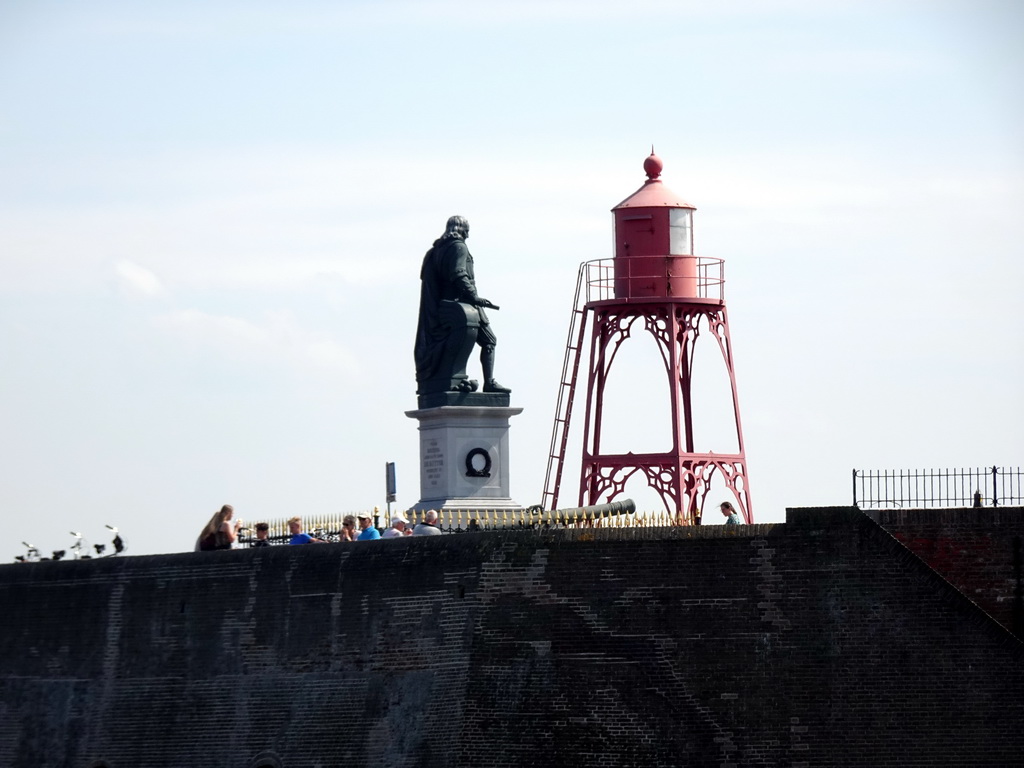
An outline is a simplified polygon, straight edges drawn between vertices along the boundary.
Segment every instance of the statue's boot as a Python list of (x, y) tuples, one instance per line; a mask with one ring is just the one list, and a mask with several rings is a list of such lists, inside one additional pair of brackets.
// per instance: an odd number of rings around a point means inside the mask
[(504, 387), (496, 381), (493, 375), (495, 351), (494, 345), (487, 345), (482, 348), (480, 358), (484, 376), (484, 381), (483, 392), (488, 393), (510, 393), (511, 389)]

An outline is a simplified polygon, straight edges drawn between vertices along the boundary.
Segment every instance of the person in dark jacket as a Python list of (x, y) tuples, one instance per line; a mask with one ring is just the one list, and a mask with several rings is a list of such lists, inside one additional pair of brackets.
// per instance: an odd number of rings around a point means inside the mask
[(250, 547), (266, 547), (270, 545), (269, 538), (269, 524), (265, 522), (256, 523), (255, 530), (255, 540), (251, 541)]

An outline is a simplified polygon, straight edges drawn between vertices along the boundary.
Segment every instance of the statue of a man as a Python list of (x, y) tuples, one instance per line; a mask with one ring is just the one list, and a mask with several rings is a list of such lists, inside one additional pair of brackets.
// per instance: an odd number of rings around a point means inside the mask
[[(416, 372), (421, 394), (427, 382), (443, 381), (447, 390), (476, 391), (477, 383), (464, 376), (465, 356), (459, 361), (452, 353), (452, 338), (459, 333), (452, 323), (452, 304), (469, 305), (465, 314), (459, 313), (463, 329), (477, 325), (475, 341), (481, 348), (480, 359), (483, 371), (483, 392), (488, 393), (510, 393), (510, 389), (500, 385), (493, 376), (496, 341), (484, 308), (499, 309), (496, 305), (478, 295), (475, 282), (473, 259), (465, 242), (470, 230), (468, 221), (459, 215), (448, 218), (445, 232), (425, 254), (421, 271), (421, 299), (415, 351)], [(450, 378), (461, 370), (462, 374), (457, 385)]]

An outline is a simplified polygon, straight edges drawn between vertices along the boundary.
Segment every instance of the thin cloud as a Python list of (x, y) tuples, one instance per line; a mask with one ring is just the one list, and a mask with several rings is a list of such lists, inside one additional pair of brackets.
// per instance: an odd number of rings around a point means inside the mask
[[(543, 239), (553, 251), (588, 258), (606, 255), (607, 208), (644, 181), (639, 159), (599, 184), (591, 161), (561, 162), (559, 183), (537, 184), (550, 170), (548, 159), (485, 160), (472, 155), (445, 163), (397, 154), (393, 172), (383, 179), (372, 154), (308, 148), (269, 160), (268, 153), (253, 149), (213, 155), (198, 153), (187, 162), (175, 153), (148, 157), (140, 168), (107, 161), (107, 181), (137, 190), (133, 201), (99, 206), (84, 199), (72, 207), (44, 208), (39, 202), (13, 206), (0, 217), (0, 275), (7, 290), (32, 284), (35, 290), (52, 291), (66, 282), (95, 287), (97, 275), (109, 275), (112, 256), (119, 290), (131, 297), (151, 297), (190, 289), (289, 292), (343, 286), (380, 291), (416, 274), (422, 254), (452, 212), (467, 215), (475, 224), (473, 245), (498, 263), (503, 252), (514, 252), (516, 270), (544, 267), (544, 252), (522, 251), (523, 243)], [(1021, 184), (1008, 172), (1002, 176), (952, 163), (938, 171), (931, 167), (858, 162), (840, 153), (817, 150), (798, 158), (749, 153), (736, 156), (673, 157), (663, 175), (666, 184), (706, 213), (807, 223), (833, 222), (845, 217), (870, 215), (878, 227), (909, 206), (972, 205), (1003, 213), (1021, 197)], [(416, 209), (389, 204), (396, 188), (423, 205)], [(103, 163), (97, 158), (82, 164), (83, 174)], [(166, 194), (167, 179), (174, 179), (176, 194)], [(145, 268), (131, 254), (144, 254)], [(567, 209), (554, 218), (549, 211)]]
[(163, 293), (164, 288), (159, 279), (152, 271), (130, 261), (122, 260), (115, 267), (115, 272), (118, 279), (118, 286), (123, 294), (131, 296), (152, 297)]
[(301, 366), (342, 373), (355, 373), (360, 367), (352, 354), (331, 338), (301, 327), (288, 312), (268, 313), (259, 323), (236, 316), (213, 314), (194, 308), (188, 308), (165, 313), (153, 319), (155, 327), (171, 337), (196, 348), (203, 348), (215, 351), (237, 361), (269, 365)]

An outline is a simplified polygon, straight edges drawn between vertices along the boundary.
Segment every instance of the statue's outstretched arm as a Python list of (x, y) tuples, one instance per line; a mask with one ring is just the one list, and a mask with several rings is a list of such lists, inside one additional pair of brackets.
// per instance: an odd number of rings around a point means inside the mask
[(455, 258), (451, 275), (458, 286), (460, 301), (474, 306), (499, 309), (497, 305), (487, 299), (480, 297), (477, 292), (474, 278), (471, 271), (469, 254), (463, 243), (453, 244)]

